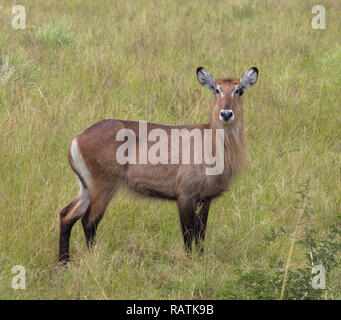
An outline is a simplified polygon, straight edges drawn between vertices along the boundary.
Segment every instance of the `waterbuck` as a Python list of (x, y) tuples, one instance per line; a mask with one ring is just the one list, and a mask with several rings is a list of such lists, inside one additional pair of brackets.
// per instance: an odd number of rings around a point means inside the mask
[(89, 248), (94, 242), (97, 227), (110, 201), (120, 185), (124, 184), (130, 189), (144, 195), (175, 200), (177, 203), (185, 249), (190, 253), (193, 237), (198, 248), (202, 248), (211, 200), (226, 191), (233, 177), (241, 168), (245, 155), (245, 149), (243, 133), (243, 116), (241, 95), (257, 81), (258, 69), (254, 67), (245, 72), (241, 80), (225, 79), (215, 81), (210, 73), (200, 66), (196, 71), (199, 82), (213, 93), (209, 124), (202, 124), (183, 126), (166, 126), (158, 124), (110, 119), (98, 122), (73, 139), (69, 148), (68, 159), (71, 167), (77, 175), (80, 183), (80, 190), (75, 199), (60, 211), (60, 236), (59, 261), (66, 263), (69, 259), (69, 241), (71, 230), (75, 222), (81, 218), (87, 244)]

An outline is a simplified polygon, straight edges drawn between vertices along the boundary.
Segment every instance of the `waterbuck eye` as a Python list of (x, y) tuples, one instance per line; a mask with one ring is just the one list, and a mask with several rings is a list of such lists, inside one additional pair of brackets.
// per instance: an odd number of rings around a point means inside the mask
[(244, 92), (244, 90), (240, 88), (236, 88), (234, 91), (234, 94), (238, 94), (240, 97)]

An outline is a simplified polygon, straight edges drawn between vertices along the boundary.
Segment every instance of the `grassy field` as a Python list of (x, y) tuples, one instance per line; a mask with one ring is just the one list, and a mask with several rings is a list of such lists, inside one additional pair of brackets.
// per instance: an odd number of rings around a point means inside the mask
[[(14, 30), (11, 25), (13, 0), (1, 1), (0, 18), (0, 265), (0, 299), (280, 299), (286, 265), (288, 271), (283, 294), (284, 299), (341, 299), (340, 236), (341, 195), (341, 111), (340, 106), (341, 42), (341, 1), (319, 1), (326, 9), (326, 30), (314, 30), (311, 25), (313, 1), (150, 1), (144, 0), (124, 1), (42, 0), (20, 1), (26, 10), (26, 30)], [(71, 263), (67, 269), (58, 265), (59, 212), (79, 192), (76, 179), (67, 162), (67, 148), (73, 138), (95, 122), (108, 118), (151, 121), (166, 124), (206, 123), (212, 95), (197, 82), (195, 71), (198, 66), (205, 66), (216, 78), (233, 77), (238, 79), (250, 67), (257, 66), (260, 72), (257, 84), (244, 95), (244, 119), (247, 142), (247, 164), (229, 191), (214, 201), (209, 214), (205, 253), (201, 256), (195, 253), (189, 258), (185, 255), (175, 202), (141, 198), (121, 190), (111, 203), (99, 227), (96, 247), (88, 253), (80, 222), (75, 225), (71, 238)], [(323, 264), (326, 269), (326, 290), (313, 290), (310, 283), (311, 265)], [(26, 290), (12, 290), (13, 265), (23, 265), (26, 270)]]

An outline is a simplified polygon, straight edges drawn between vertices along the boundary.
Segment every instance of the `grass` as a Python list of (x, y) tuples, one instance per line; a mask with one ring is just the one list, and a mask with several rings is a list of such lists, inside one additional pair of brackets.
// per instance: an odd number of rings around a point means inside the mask
[[(0, 299), (280, 299), (286, 262), (290, 260), (283, 295), (284, 299), (341, 299), (340, 238), (336, 231), (341, 211), (341, 156), (340, 75), (341, 71), (340, 16), (340, 1), (319, 1), (327, 10), (327, 30), (313, 30), (311, 25), (313, 1), (241, 1), (237, 3), (230, 1), (117, 1), (114, 7), (110, 1), (21, 1), (26, 9), (27, 30), (14, 30), (11, 26), (11, 0), (1, 6), (0, 120)], [(99, 227), (97, 243), (93, 251), (88, 253), (80, 223), (74, 227), (71, 238), (71, 264), (66, 270), (57, 265), (59, 212), (76, 194), (78, 188), (75, 177), (67, 162), (67, 149), (72, 138), (97, 121), (107, 118), (145, 120), (167, 124), (203, 123), (207, 121), (212, 95), (198, 84), (194, 70), (202, 64), (216, 77), (240, 77), (249, 67), (258, 66), (260, 73), (257, 84), (243, 95), (248, 157), (246, 166), (229, 191), (213, 202), (209, 215), (205, 255), (187, 258), (184, 252), (175, 202), (139, 198), (120, 190), (110, 205)], [(309, 251), (314, 252), (314, 261), (327, 263), (327, 289), (313, 291), (308, 283), (311, 275)], [(25, 290), (13, 290), (11, 268), (17, 264), (25, 266), (27, 275)], [(304, 215), (296, 232), (297, 220), (303, 209)], [(293, 236), (295, 241), (288, 259)]]
[(44, 26), (37, 28), (34, 33), (34, 37), (37, 42), (43, 46), (49, 47), (53, 49), (56, 49), (61, 46), (67, 46), (71, 45), (73, 37), (74, 37), (73, 33), (69, 24), (62, 20), (57, 22), (48, 24)]
[(14, 55), (10, 57), (6, 56), (0, 58), (0, 81), (1, 85), (9, 84), (17, 82), (30, 82), (35, 73), (35, 69), (31, 67), (31, 62), (26, 60), (27, 61), (21, 61)]

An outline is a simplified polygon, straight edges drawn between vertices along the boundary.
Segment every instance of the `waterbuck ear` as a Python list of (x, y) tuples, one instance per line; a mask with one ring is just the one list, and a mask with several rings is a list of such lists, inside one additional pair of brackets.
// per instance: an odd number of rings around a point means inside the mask
[(198, 67), (196, 71), (199, 83), (204, 86), (211, 90), (212, 92), (216, 92), (217, 88), (216, 89), (216, 84), (214, 79), (210, 72), (209, 72), (202, 67)]
[(258, 69), (255, 67), (252, 68), (245, 72), (240, 81), (239, 88), (239, 90), (238, 91), (240, 96), (244, 93), (245, 89), (246, 89), (252, 86), (256, 83), (258, 76)]

